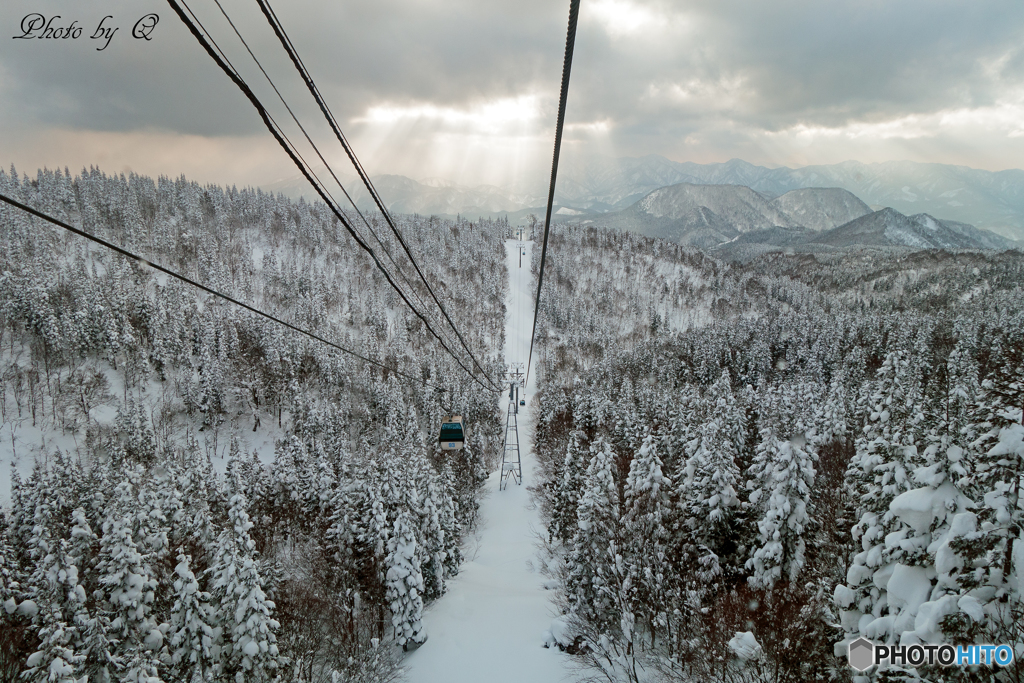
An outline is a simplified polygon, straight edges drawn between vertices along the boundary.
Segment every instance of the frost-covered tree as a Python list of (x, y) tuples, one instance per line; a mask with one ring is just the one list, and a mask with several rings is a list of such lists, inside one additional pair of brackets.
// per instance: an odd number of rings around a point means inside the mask
[[(898, 516), (889, 507), (896, 497), (915, 487), (911, 477), (914, 468), (922, 464), (918, 456), (920, 441), (920, 427), (923, 417), (919, 393), (906, 352), (897, 349), (887, 355), (866, 405), (867, 422), (857, 442), (857, 451), (848, 473), (859, 500), (858, 519), (852, 534), (861, 549), (855, 555), (847, 576), (847, 585), (852, 594), (847, 593), (838, 601), (844, 609), (843, 626), (850, 632), (860, 631), (872, 638), (889, 641), (897, 637), (887, 611), (886, 586), (896, 562), (905, 556), (918, 554), (923, 548), (906, 537), (906, 543), (892, 543), (890, 535), (900, 527)], [(874, 626), (866, 630), (859, 625), (865, 615), (870, 615)], [(915, 535), (919, 531), (909, 527), (902, 535)]]
[(707, 560), (721, 565), (725, 558), (738, 552), (737, 539), (733, 533), (734, 516), (740, 505), (740, 478), (735, 441), (729, 433), (730, 426), (723, 417), (714, 416), (701, 426), (692, 445), (692, 454), (686, 459), (676, 480), (677, 494), (681, 502), (682, 524), (695, 542), (702, 547)]
[[(159, 678), (159, 661), (156, 654), (163, 645), (164, 633), (152, 610), (158, 583), (155, 572), (136, 539), (136, 516), (132, 503), (138, 494), (133, 482), (125, 482), (120, 485), (115, 495), (116, 501), (103, 524), (98, 565), (98, 582), (104, 592), (110, 616), (109, 633), (115, 644), (109, 657), (124, 680), (147, 681)], [(114, 674), (108, 669), (104, 669), (107, 675)]]
[(81, 633), (79, 650), (84, 656), (80, 670), (89, 680), (104, 681), (113, 680), (124, 664), (118, 650), (119, 635), (113, 631), (111, 610), (104, 591), (99, 589), (102, 567), (97, 561), (102, 547), (99, 539), (93, 531), (83, 508), (77, 508), (73, 513), (69, 552), (76, 566), (80, 568), (79, 576), (86, 598), (76, 616), (76, 623)]
[(34, 524), (29, 540), (31, 556), (35, 562), (35, 570), (29, 579), (34, 591), (17, 607), (20, 613), (33, 619), (33, 624), (38, 626), (39, 648), (27, 658), (24, 678), (29, 682), (76, 683), (78, 670), (86, 657), (80, 649), (81, 634), (76, 623), (76, 617), (86, 599), (85, 592), (78, 580), (78, 568), (73, 562), (69, 552), (69, 541), (54, 537), (52, 526), (55, 522), (52, 516), (54, 511), (51, 502), (42, 497), (35, 503)]
[(191, 558), (179, 553), (174, 571), (173, 585), (175, 598), (171, 611), (167, 639), (170, 658), (169, 669), (172, 679), (189, 682), (206, 680), (207, 674), (214, 671), (216, 639), (218, 635), (211, 626), (212, 609), (210, 593), (201, 590), (199, 583), (191, 567)]
[(805, 437), (801, 434), (782, 439), (771, 427), (761, 429), (761, 440), (751, 472), (756, 483), (749, 500), (761, 513), (757, 526), (758, 532), (757, 544), (747, 565), (752, 571), (749, 581), (753, 586), (770, 588), (782, 578), (792, 581), (796, 580), (806, 561), (806, 537), (811, 523), (809, 506), (815, 473), (814, 456)]
[(580, 430), (574, 430), (570, 434), (561, 468), (561, 473), (552, 496), (551, 520), (549, 524), (549, 534), (553, 539), (558, 538), (564, 545), (570, 543), (577, 530), (577, 509), (585, 478), (585, 473), (590, 459), (586, 444), (586, 435)]
[(232, 491), (227, 525), (217, 538), (217, 549), (209, 570), (212, 602), (214, 606), (210, 624), (219, 636), (219, 654), (213, 649), (216, 660), (213, 670), (220, 675), (239, 676), (257, 681), (273, 679), (280, 662), (275, 632), (280, 625), (272, 616), (274, 605), (265, 594), (254, 542), (249, 533), (253, 525), (246, 510), (246, 497), (240, 486), (240, 475), (232, 468)]
[(395, 520), (392, 534), (388, 541), (387, 571), (385, 576), (386, 586), (386, 597), (390, 606), (396, 644), (407, 650), (417, 647), (426, 641), (426, 633), (423, 627), (422, 618), (424, 581), (418, 557), (416, 537), (408, 513), (402, 512)]
[(641, 625), (649, 626), (652, 643), (656, 628), (666, 625), (670, 607), (667, 601), (666, 554), (667, 522), (671, 515), (669, 495), (672, 483), (663, 473), (656, 437), (649, 434), (645, 438), (631, 465), (624, 489), (624, 513), (621, 520), (623, 539), (622, 547), (624, 562), (628, 564), (636, 597), (632, 601), (632, 611)]
[[(995, 640), (1020, 642), (1024, 635), (1021, 629), (1022, 610), (1021, 579), (1024, 574), (1024, 542), (1021, 530), (1024, 526), (1024, 508), (1021, 497), (1024, 474), (1024, 351), (1019, 329), (1003, 342), (997, 353), (997, 361), (982, 384), (973, 430), (978, 437), (964, 449), (954, 445), (948, 459), (955, 459), (951, 480), (966, 468), (970, 476), (976, 507), (956, 516), (945, 548), (945, 568), (965, 596), (958, 601), (959, 613), (951, 609), (943, 627), (952, 637), (961, 637), (980, 631)], [(933, 475), (937, 479), (944, 473), (940, 470)]]
[(610, 565), (609, 547), (618, 538), (619, 499), (614, 470), (614, 456), (610, 444), (601, 437), (590, 445), (591, 459), (586, 472), (577, 511), (577, 527), (566, 563), (566, 589), (568, 601), (577, 614), (600, 621), (607, 619), (610, 602), (606, 589), (612, 573)]

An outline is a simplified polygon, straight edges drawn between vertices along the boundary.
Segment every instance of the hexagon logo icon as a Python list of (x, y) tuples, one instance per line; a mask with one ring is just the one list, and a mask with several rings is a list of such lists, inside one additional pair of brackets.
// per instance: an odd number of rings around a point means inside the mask
[(850, 666), (858, 671), (864, 671), (874, 665), (874, 643), (866, 638), (862, 637), (848, 644), (848, 659)]

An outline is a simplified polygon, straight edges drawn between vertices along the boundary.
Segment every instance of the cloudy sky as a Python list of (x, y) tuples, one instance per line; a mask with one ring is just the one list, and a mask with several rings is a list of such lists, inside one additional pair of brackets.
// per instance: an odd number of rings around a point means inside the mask
[[(960, 164), (992, 170), (1024, 167), (1024, 4), (1014, 0), (583, 0), (568, 106), (564, 157), (661, 155), (677, 161), (716, 162), (736, 157), (767, 166), (906, 159)], [(551, 152), (568, 3), (534, 0), (274, 0), (275, 9), (364, 164), (372, 172), (503, 185), (545, 176)], [(188, 176), (205, 182), (259, 184), (296, 175), (253, 109), (192, 38), (165, 2), (154, 0), (2, 0), (0, 18), (0, 163), (30, 172), (39, 167), (98, 165), (105, 170)], [(220, 0), (300, 119), (340, 169), (343, 154), (326, 134), (326, 126), (253, 0)], [(289, 118), (213, 0), (188, 0), (197, 15), (279, 122)], [(33, 13), (41, 14), (53, 29), (81, 27), (78, 39), (39, 38)], [(148, 40), (131, 36), (134, 23), (151, 12), (160, 17)], [(93, 39), (101, 20), (114, 36)]]

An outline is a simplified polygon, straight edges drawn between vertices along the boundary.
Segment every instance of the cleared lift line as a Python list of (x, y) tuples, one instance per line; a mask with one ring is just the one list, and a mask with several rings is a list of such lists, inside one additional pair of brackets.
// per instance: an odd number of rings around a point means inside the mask
[(380, 367), (421, 385), (444, 391), (444, 388), (393, 368), (328, 340), (312, 332), (289, 323), (275, 316), (193, 280), (181, 274), (148, 260), (137, 254), (48, 215), (1, 193), (0, 200), (12, 206), (64, 229), (162, 273), (269, 320), (341, 352), (352, 356), (372, 365)]
[[(479, 525), (468, 541), (459, 573), (449, 581), (447, 593), (424, 609), (423, 622), (430, 639), (403, 660), (407, 683), (567, 683), (577, 680), (572, 658), (556, 648), (543, 648), (545, 633), (559, 613), (552, 601), (553, 578), (545, 570), (545, 560), (538, 552), (538, 542), (546, 527), (530, 487), (512, 485), (498, 493), (500, 470), (490, 473), (478, 513)], [(505, 297), (507, 307), (503, 358), (510, 363), (522, 358), (527, 348), (528, 326), (517, 330), (512, 323), (518, 308), (521, 321), (528, 317), (533, 294), (528, 267), (532, 250), (523, 257), (523, 270), (518, 269), (515, 242), (505, 243), (510, 288)], [(536, 481), (540, 467), (532, 447), (535, 418), (533, 406), (520, 407), (521, 467), (525, 481)], [(498, 409), (506, 410), (507, 386)]]

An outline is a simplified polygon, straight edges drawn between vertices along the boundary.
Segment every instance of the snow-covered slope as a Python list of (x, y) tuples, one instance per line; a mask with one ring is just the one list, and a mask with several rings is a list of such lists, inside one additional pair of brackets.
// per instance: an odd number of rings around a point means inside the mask
[(737, 185), (697, 185), (684, 183), (653, 191), (636, 204), (638, 211), (657, 218), (684, 220), (691, 216), (693, 211), (702, 207), (709, 209), (722, 219), (730, 224), (739, 232), (776, 226), (791, 226), (790, 218), (748, 187)]
[[(544, 649), (543, 636), (555, 615), (536, 551), (538, 535), (545, 528), (527, 487), (537, 483), (532, 445), (531, 384), (526, 387), (527, 406), (519, 408), (519, 442), (521, 446), (523, 485), (509, 484), (504, 491), (498, 491), (498, 472), (493, 473), (485, 484), (488, 494), (481, 504), (477, 533), (465, 552), (467, 558), (458, 576), (449, 583), (449, 592), (430, 606), (423, 617), (430, 640), (405, 660), (408, 683), (518, 683), (522, 682), (551, 683), (569, 681), (566, 656), (556, 649)], [(531, 266), (532, 242), (506, 242), (510, 283), (507, 299), (505, 362), (526, 362), (532, 325)], [(502, 393), (499, 408), (503, 416), (508, 406), (508, 394)], [(518, 254), (519, 244), (527, 245), (521, 268)]]
[(789, 217), (798, 225), (817, 231), (829, 230), (872, 212), (870, 207), (853, 194), (840, 188), (803, 188), (791, 191), (771, 201), (770, 204)]
[(625, 210), (593, 218), (595, 224), (666, 239), (707, 250), (749, 231), (765, 229), (777, 226), (794, 226), (793, 221), (775, 207), (764, 197), (747, 187), (739, 185), (698, 185), (683, 183), (655, 190)]
[(917, 223), (927, 230), (938, 232), (949, 231), (961, 237), (974, 245), (973, 248), (996, 249), (1018, 248), (1020, 244), (990, 231), (979, 229), (972, 225), (955, 221), (937, 219), (925, 213), (910, 216), (911, 220)]
[(823, 244), (838, 247), (863, 246), (899, 246), (920, 249), (936, 248), (949, 249), (1007, 248), (1014, 246), (1009, 241), (991, 232), (979, 230), (970, 225), (941, 221), (923, 213), (909, 218), (896, 210), (887, 207), (815, 236), (809, 243)]

